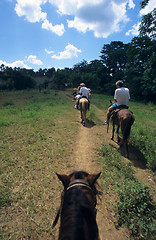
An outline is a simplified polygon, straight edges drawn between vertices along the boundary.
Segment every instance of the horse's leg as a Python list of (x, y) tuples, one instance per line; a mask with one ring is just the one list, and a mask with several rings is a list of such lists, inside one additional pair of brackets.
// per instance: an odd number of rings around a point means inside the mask
[(126, 156), (128, 159), (129, 155), (128, 142), (126, 139), (125, 143), (126, 147)]
[(115, 126), (115, 125), (113, 121), (113, 127), (111, 140), (115, 140), (114, 139)]
[(86, 116), (85, 109), (83, 109), (83, 126), (85, 126), (86, 120)]
[(82, 107), (82, 103), (80, 103), (80, 107), (81, 117), (81, 124), (83, 122), (83, 118)]
[(116, 133), (117, 133), (117, 138), (118, 144), (120, 142), (119, 131), (120, 126), (118, 125)]

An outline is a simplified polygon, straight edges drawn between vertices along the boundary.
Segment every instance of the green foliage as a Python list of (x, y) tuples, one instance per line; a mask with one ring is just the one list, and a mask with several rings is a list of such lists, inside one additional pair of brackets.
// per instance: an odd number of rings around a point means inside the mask
[(1, 186), (0, 191), (0, 208), (4, 206), (10, 205), (12, 200), (12, 195), (9, 189), (7, 189)]
[(116, 211), (116, 215), (118, 222), (118, 226), (122, 226), (124, 223), (130, 229), (133, 239), (154, 239), (155, 233), (155, 227), (154, 221), (156, 214), (156, 206), (153, 201), (152, 197), (150, 196), (148, 188), (140, 183), (136, 181), (133, 181), (125, 179), (124, 181), (120, 183), (118, 187), (118, 191), (120, 198), (120, 202), (118, 202), (115, 206)]
[(136, 239), (140, 240), (147, 239), (154, 240), (155, 232), (155, 226), (156, 206), (149, 192), (148, 188), (136, 180), (132, 168), (131, 164), (126, 163), (123, 159), (120, 154), (106, 143), (104, 143), (102, 150), (101, 148), (102, 156), (101, 160), (103, 169), (102, 172), (102, 179), (101, 181), (104, 188), (107, 191), (113, 187), (114, 203), (115, 216), (117, 220), (116, 227), (117, 228), (121, 227), (122, 225), (126, 225), (130, 231), (131, 235), (131, 239)]
[(156, 131), (154, 128), (153, 130), (146, 127), (141, 126), (141, 123), (137, 123), (132, 131), (131, 140), (131, 141), (133, 145), (134, 146), (140, 150), (140, 151), (145, 157), (147, 163), (147, 167), (154, 171), (156, 171), (156, 157), (155, 159), (156, 153), (155, 151), (156, 147)]
[(149, 38), (155, 39), (156, 37), (156, 8), (154, 8), (153, 11), (143, 16), (140, 26), (140, 35), (146, 35), (151, 37)]

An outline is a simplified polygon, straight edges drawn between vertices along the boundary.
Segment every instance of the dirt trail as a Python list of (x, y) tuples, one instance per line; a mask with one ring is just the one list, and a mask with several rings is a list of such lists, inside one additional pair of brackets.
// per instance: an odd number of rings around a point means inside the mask
[[(71, 169), (74, 170), (83, 170), (88, 172), (89, 173), (97, 173), (101, 171), (101, 166), (99, 160), (98, 161), (99, 155), (99, 150), (102, 146), (103, 141), (107, 139), (107, 140), (110, 139), (110, 134), (111, 133), (107, 134), (107, 127), (103, 126), (94, 126), (88, 123), (85, 127), (80, 124), (78, 134), (76, 139), (75, 144), (73, 147), (73, 152), (71, 155)], [(111, 209), (107, 209), (105, 202), (106, 198), (107, 197), (103, 195), (100, 201), (98, 198), (97, 211), (97, 221), (99, 229), (100, 239), (103, 240), (103, 239), (108, 240), (126, 240), (127, 238), (127, 232), (123, 227), (119, 230), (116, 229), (113, 223), (113, 213), (109, 210)], [(79, 111), (77, 112), (78, 116), (78, 120), (80, 123), (80, 113)], [(102, 114), (101, 119), (104, 120), (104, 116), (102, 112), (101, 111)]]

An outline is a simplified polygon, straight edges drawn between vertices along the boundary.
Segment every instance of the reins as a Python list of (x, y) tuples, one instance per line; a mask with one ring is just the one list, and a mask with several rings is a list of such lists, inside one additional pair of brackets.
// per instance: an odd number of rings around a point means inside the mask
[[(95, 196), (96, 195), (93, 190), (90, 186), (88, 182), (82, 179), (76, 179), (72, 181), (67, 188), (66, 190), (65, 188), (62, 192), (61, 197), (61, 203), (59, 208), (57, 212), (57, 214), (54, 221), (52, 225), (52, 230), (55, 227), (58, 221), (62, 208), (63, 203), (63, 199), (65, 192), (69, 191), (72, 188), (80, 186), (84, 187), (92, 191), (92, 194)], [(93, 207), (96, 207), (96, 200), (94, 204), (95, 206)]]

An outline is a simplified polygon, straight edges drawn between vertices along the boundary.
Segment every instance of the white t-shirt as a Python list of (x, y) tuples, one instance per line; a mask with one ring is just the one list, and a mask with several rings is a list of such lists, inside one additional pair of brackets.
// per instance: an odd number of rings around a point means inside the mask
[(116, 104), (117, 106), (121, 105), (125, 105), (128, 106), (128, 103), (130, 98), (129, 89), (127, 88), (122, 87), (120, 88), (119, 88), (115, 90), (114, 99), (117, 100)]
[(85, 87), (81, 87), (80, 92), (81, 96), (83, 97), (84, 96), (88, 98), (88, 94), (89, 94), (91, 90), (90, 89)]

